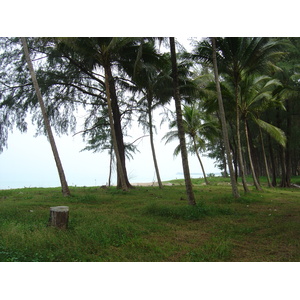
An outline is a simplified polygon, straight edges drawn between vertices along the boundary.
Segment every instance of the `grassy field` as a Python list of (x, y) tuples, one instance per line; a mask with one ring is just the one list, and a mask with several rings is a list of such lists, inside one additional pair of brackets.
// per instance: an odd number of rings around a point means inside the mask
[[(300, 261), (300, 189), (264, 188), (264, 192), (257, 192), (251, 186), (251, 193), (236, 200), (231, 196), (231, 190), (228, 179), (217, 177), (209, 179), (211, 185), (205, 186), (202, 179), (194, 179), (194, 190), (197, 203), (195, 207), (188, 206), (182, 179), (170, 181), (177, 185), (165, 186), (162, 191), (156, 187), (138, 187), (128, 192), (124, 192), (115, 188), (83, 187), (70, 187), (72, 196), (66, 199), (62, 196), (59, 188), (29, 188), (10, 190), (0, 190), (0, 262), (22, 261), (62, 261), (66, 262), (75, 261), (93, 262), (124, 261), (152, 262), (157, 261), (215, 262), (256, 261)], [(47, 227), (50, 206), (68, 205), (70, 209), (69, 229), (65, 230)], [(300, 185), (300, 177), (295, 177), (292, 182)]]

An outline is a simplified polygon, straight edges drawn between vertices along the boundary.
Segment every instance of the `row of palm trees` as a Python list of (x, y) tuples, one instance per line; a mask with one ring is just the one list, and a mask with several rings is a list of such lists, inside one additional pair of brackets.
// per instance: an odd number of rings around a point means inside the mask
[[(252, 38), (209, 38), (198, 41), (190, 53), (176, 53), (175, 38), (150, 38), (28, 38), (27, 40), (36, 69), (37, 79), (46, 104), (47, 115), (53, 127), (61, 131), (73, 126), (72, 110), (79, 106), (83, 106), (88, 114), (86, 120), (83, 135), (88, 141), (88, 149), (107, 149), (115, 154), (117, 165), (118, 187), (126, 190), (131, 188), (126, 171), (126, 153), (135, 147), (124, 142), (124, 136), (134, 113), (149, 132), (151, 149), (158, 183), (162, 187), (153, 139), (153, 128), (152, 111), (157, 107), (163, 107), (173, 99), (175, 100), (174, 118), (170, 122), (170, 132), (164, 137), (167, 142), (175, 138), (179, 138), (179, 145), (174, 151), (181, 154), (189, 204), (195, 205), (195, 200), (188, 167), (188, 152), (196, 154), (207, 184), (208, 182), (200, 155), (200, 151), (209, 150), (211, 156), (216, 158), (224, 169), (224, 175), (229, 170), (233, 195), (239, 197), (237, 178), (241, 176), (244, 192), (250, 192), (245, 175), (251, 173), (255, 187), (260, 191), (259, 175), (267, 174), (269, 186), (275, 185), (275, 175), (283, 172), (281, 186), (288, 186), (290, 182), (289, 166), (292, 160), (299, 159), (299, 144), (291, 141), (294, 116), (291, 112), (292, 107), (297, 108), (298, 81), (296, 68), (290, 63), (290, 59), (296, 62), (299, 57), (298, 39)], [(23, 116), (19, 112), (20, 105), (34, 113), (37, 120), (36, 98), (29, 87), (30, 80), (26, 74), (18, 75), (21, 71), (19, 67), (22, 60), (22, 49), (18, 48), (18, 39), (2, 39), (2, 65), (9, 62), (14, 67), (4, 76), (1, 84), (7, 88), (2, 92), (0, 109), (7, 112), (3, 128), (13, 120), (21, 126)], [(161, 42), (170, 50), (163, 53), (159, 51)], [(263, 160), (265, 172), (258, 170), (259, 160)], [(281, 171), (276, 165), (276, 160), (282, 164)], [(257, 148), (261, 149), (262, 157), (258, 154)], [(274, 117), (267, 112), (274, 111)], [(287, 112), (281, 109), (285, 106)]]

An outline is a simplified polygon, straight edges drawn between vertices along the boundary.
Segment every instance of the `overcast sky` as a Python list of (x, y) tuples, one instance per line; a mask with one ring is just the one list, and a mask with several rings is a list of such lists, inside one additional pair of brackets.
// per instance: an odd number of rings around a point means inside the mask
[[(28, 132), (22, 134), (16, 130), (9, 135), (8, 146), (0, 156), (0, 189), (30, 187), (55, 187), (60, 185), (59, 179), (56, 168), (50, 145), (46, 137), (42, 136), (34, 137), (35, 131), (34, 127), (30, 126)], [(69, 185), (86, 186), (103, 185), (108, 182), (109, 166), (109, 156), (107, 152), (95, 153), (88, 151), (80, 152), (85, 146), (81, 136), (77, 135), (73, 137), (65, 135), (61, 137), (55, 136), (58, 149)], [(161, 139), (164, 134), (168, 131), (168, 125), (164, 124), (160, 127), (161, 116), (157, 110), (154, 115), (158, 133), (155, 137), (155, 144), (158, 162), (162, 180), (168, 180), (183, 177), (177, 173), (182, 173), (181, 156), (173, 158), (173, 152), (178, 143), (175, 141), (167, 145)], [(141, 182), (149, 182), (156, 181), (150, 146), (149, 137), (145, 137), (136, 143), (140, 152), (135, 155), (133, 160), (127, 160), (127, 170), (129, 178), (132, 183)], [(127, 137), (126, 141), (131, 142), (144, 135), (142, 129), (135, 125), (130, 130), (131, 137)], [(221, 172), (214, 165), (212, 160), (202, 156), (205, 169), (207, 173), (215, 173)], [(195, 155), (190, 156), (190, 169), (191, 173), (201, 173), (200, 165)], [(112, 183), (116, 183), (116, 176), (114, 172)], [(192, 174), (195, 178), (200, 175)]]

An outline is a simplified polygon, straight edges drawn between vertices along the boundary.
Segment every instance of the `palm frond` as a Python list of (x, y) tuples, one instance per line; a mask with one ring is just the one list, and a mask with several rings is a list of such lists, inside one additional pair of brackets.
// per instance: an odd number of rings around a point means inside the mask
[(286, 144), (287, 139), (285, 133), (279, 128), (264, 121), (259, 119), (255, 119), (255, 122), (264, 130), (276, 141), (285, 148)]
[(162, 140), (165, 140), (165, 144), (167, 144), (175, 140), (178, 140), (178, 132), (177, 130), (175, 131), (170, 131), (165, 134), (162, 138)]

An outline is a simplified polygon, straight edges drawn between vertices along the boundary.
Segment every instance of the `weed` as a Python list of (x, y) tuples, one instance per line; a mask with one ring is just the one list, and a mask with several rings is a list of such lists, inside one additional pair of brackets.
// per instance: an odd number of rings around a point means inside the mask
[(228, 239), (226, 239), (218, 237), (213, 237), (210, 241), (206, 242), (201, 248), (187, 253), (186, 255), (188, 261), (195, 261), (193, 262), (200, 261), (208, 261), (213, 262), (226, 261), (230, 260), (231, 254), (231, 252), (233, 248), (232, 242)]

